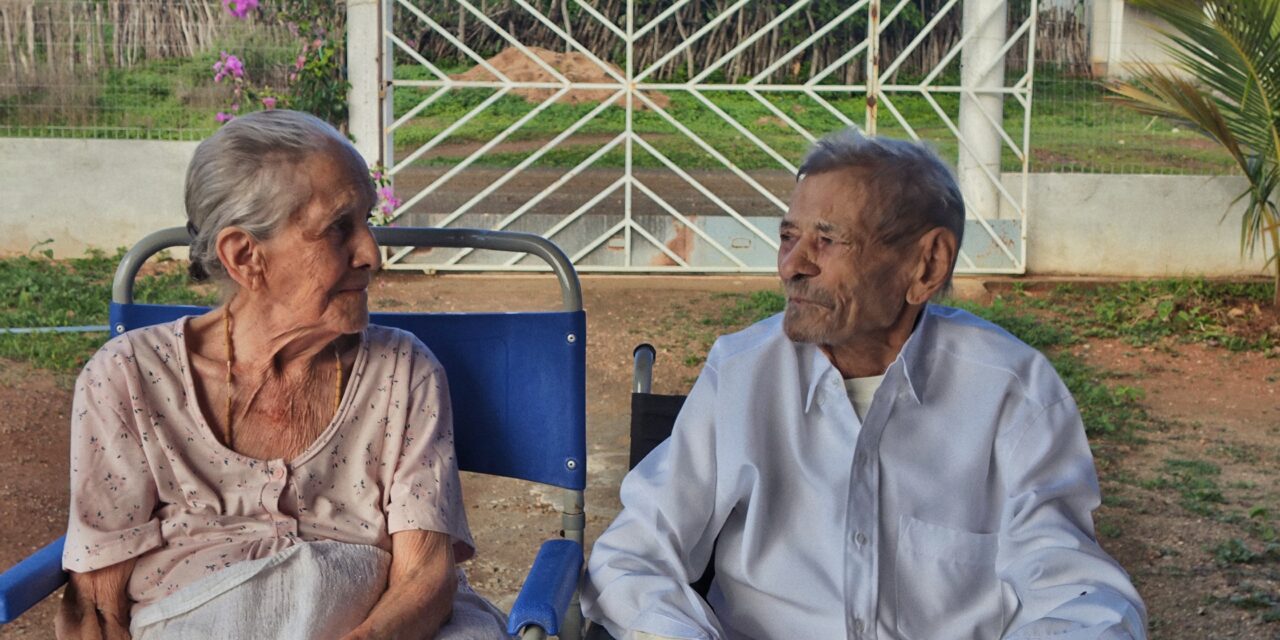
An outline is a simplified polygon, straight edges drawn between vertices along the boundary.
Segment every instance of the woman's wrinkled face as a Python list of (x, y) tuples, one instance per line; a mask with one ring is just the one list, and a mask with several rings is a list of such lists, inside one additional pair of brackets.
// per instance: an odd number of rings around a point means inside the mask
[(298, 165), (297, 188), (309, 189), (310, 197), (272, 238), (262, 243), (264, 288), (258, 293), (267, 295), (276, 314), (288, 317), (297, 328), (307, 327), (346, 334), (362, 331), (368, 324), (368, 287), (373, 273), (380, 265), (380, 252), (368, 225), (370, 213), (375, 203), (373, 189), (361, 165), (341, 151), (336, 149), (332, 152), (314, 154)]

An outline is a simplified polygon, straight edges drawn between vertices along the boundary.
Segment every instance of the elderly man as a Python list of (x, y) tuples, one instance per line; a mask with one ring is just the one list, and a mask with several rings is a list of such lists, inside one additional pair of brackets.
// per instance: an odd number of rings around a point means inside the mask
[[(966, 218), (960, 192), (944, 163), (921, 145), (845, 132), (821, 140), (804, 159), (789, 210), (781, 223), (778, 268), (787, 296), (786, 312), (718, 340), (675, 425), (674, 434), (625, 477), (621, 492), (624, 510), (593, 547), (584, 599), (586, 614), (618, 638), (886, 639), (1051, 638), (1055, 640), (1145, 638), (1144, 607), (1125, 573), (1096, 543), (1090, 513), (1100, 502), (1096, 476), (1077, 406), (1045, 357), (999, 328), (962, 311), (927, 303), (949, 284)], [(713, 559), (716, 576), (705, 602), (688, 586)]]

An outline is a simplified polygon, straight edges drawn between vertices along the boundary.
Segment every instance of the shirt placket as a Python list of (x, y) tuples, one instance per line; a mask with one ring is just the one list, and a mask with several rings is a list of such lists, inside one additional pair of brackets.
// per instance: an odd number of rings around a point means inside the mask
[(876, 621), (880, 540), (878, 540), (880, 509), (878, 483), (878, 447), (888, 412), (888, 402), (879, 402), (870, 407), (858, 433), (851, 465), (848, 527), (845, 538), (846, 550), (846, 630), (849, 638), (859, 640), (876, 638)]
[(297, 533), (297, 522), (294, 518), (283, 513), (280, 508), (280, 501), (288, 482), (289, 471), (288, 466), (283, 460), (273, 460), (268, 462), (267, 470), (267, 481), (262, 493), (261, 504), (271, 520), (276, 538), (295, 537)]

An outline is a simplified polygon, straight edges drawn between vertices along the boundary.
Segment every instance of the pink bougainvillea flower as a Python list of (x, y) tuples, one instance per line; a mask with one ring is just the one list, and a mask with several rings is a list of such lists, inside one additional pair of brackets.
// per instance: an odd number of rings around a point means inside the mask
[(277, 99), (273, 97), (266, 97), (262, 99), (262, 103), (265, 108), (269, 110), (274, 109), (277, 103)]
[(224, 8), (229, 14), (239, 19), (244, 19), (252, 11), (258, 8), (259, 4), (259, 0), (222, 0)]
[(220, 124), (226, 123), (233, 119), (234, 119), (234, 115), (222, 112), (218, 112), (215, 117), (216, 121)]
[(237, 56), (228, 54), (222, 50), (220, 60), (213, 65), (213, 69), (215, 72), (214, 81), (219, 82), (228, 76), (239, 78), (243, 77), (244, 73), (244, 69), (243, 64)]
[(305, 55), (299, 55), (296, 59), (294, 66), (296, 70), (302, 70), (305, 64), (306, 60)]
[(384, 213), (390, 215), (402, 203), (394, 194), (394, 189), (390, 186), (384, 186), (377, 189), (377, 194), (381, 202), (379, 209)]

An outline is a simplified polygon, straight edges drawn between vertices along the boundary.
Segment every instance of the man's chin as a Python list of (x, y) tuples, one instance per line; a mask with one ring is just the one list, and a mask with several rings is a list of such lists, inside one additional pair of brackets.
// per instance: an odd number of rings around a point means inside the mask
[(783, 317), (783, 329), (788, 338), (795, 342), (808, 343), (821, 343), (825, 334), (811, 319), (799, 317), (800, 314), (796, 313), (789, 307)]

